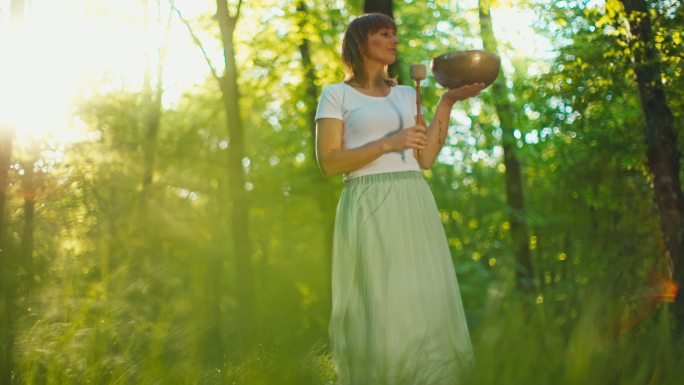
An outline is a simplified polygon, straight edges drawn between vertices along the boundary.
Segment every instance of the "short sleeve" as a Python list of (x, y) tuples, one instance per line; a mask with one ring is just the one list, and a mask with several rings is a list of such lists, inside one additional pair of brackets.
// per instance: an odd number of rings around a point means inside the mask
[(318, 105), (315, 119), (317, 120), (323, 118), (333, 118), (343, 120), (343, 113), (342, 104), (343, 98), (342, 91), (340, 87), (329, 86), (324, 88), (321, 94)]

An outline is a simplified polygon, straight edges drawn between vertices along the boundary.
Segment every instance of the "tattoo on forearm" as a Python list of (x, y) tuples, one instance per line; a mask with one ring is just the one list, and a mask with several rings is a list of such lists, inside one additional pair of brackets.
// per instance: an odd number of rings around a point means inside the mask
[(440, 145), (444, 145), (444, 142), (445, 138), (443, 138), (442, 131), (442, 125), (441, 120), (438, 119), (437, 125), (438, 123), (438, 143), (439, 141)]

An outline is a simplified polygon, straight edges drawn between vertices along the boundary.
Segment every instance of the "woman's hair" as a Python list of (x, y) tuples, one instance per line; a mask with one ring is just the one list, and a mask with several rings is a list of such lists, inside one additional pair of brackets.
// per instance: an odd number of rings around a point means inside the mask
[[(362, 83), (367, 81), (364, 65), (363, 53), (367, 45), (368, 37), (372, 34), (382, 29), (387, 28), (393, 29), (396, 33), (396, 26), (393, 20), (389, 16), (378, 13), (369, 13), (355, 19), (350, 23), (345, 32), (342, 43), (342, 59), (344, 63), (347, 81), (354, 80)], [(389, 78), (386, 67), (384, 77), (387, 85), (392, 86), (397, 84), (396, 79)]]

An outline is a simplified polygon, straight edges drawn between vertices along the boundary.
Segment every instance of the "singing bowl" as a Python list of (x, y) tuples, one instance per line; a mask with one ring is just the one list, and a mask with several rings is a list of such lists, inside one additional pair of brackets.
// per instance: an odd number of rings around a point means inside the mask
[(455, 88), (474, 83), (484, 83), (486, 88), (492, 84), (497, 77), (500, 70), (500, 57), (490, 52), (482, 50), (468, 50), (466, 51), (449, 52), (433, 58), (432, 63), (432, 69), (433, 75), (438, 83), (444, 87), (450, 89)]

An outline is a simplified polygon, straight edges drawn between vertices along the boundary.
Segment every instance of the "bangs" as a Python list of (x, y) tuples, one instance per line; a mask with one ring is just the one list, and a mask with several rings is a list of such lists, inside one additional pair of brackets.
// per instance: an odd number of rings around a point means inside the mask
[(374, 33), (382, 29), (391, 29), (396, 35), (396, 26), (393, 20), (388, 16), (383, 14), (377, 13), (371, 13), (362, 16), (354, 20), (351, 24), (357, 23), (358, 25), (359, 32), (366, 36), (370, 34)]

